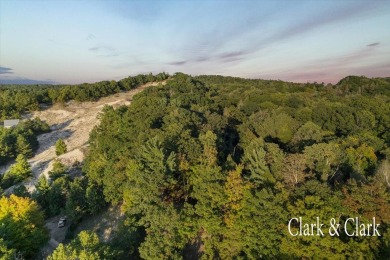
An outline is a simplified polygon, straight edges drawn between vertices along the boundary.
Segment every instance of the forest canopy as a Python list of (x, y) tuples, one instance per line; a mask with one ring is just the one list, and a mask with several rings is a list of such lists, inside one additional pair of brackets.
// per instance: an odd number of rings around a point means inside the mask
[[(135, 97), (131, 105), (118, 108), (105, 107), (99, 126), (90, 135), (90, 149), (84, 169), (88, 178), (102, 188), (106, 202), (114, 204), (120, 203), (127, 217), (130, 233), (137, 238), (132, 246), (134, 255), (146, 259), (175, 259), (197, 257), (208, 259), (310, 258), (317, 257), (370, 258), (389, 257), (390, 229), (389, 179), (390, 111), (389, 80), (348, 77), (335, 86), (313, 83), (301, 84), (278, 81), (254, 80), (217, 76), (203, 76), (193, 77), (178, 72), (163, 86), (150, 87)], [(291, 237), (287, 231), (288, 220), (297, 216), (313, 222), (316, 215), (326, 219), (336, 217), (341, 225), (350, 216), (358, 216), (367, 221), (375, 215), (380, 222), (381, 237), (360, 238), (350, 237), (343, 233), (337, 237)]]
[[(108, 81), (70, 86), (0, 86), (0, 109), (2, 119), (19, 117), (24, 113), (48, 105), (75, 100), (80, 102), (96, 100), (101, 97), (132, 89), (147, 82), (164, 80), (165, 84), (148, 87), (133, 98), (131, 105), (115, 108), (106, 105), (99, 117), (99, 123), (90, 134), (86, 158), (82, 165), (82, 172), (76, 176), (57, 158), (48, 174), (39, 178), (34, 193), (15, 188), (14, 195), (1, 197), (4, 216), (0, 217), (7, 225), (0, 226), (0, 253), (9, 258), (19, 253), (26, 257), (38, 256), (38, 248), (47, 240), (42, 219), (65, 213), (71, 223), (67, 236), (69, 243), (60, 244), (48, 259), (264, 259), (354, 258), (390, 259), (390, 79), (348, 76), (335, 85), (319, 83), (298, 83), (217, 76), (192, 76), (181, 73), (171, 75), (161, 73), (131, 77), (118, 81)], [(25, 121), (13, 129), (0, 129), (0, 164), (11, 161), (18, 156), (15, 168), (19, 173), (37, 147), (36, 136), (50, 130), (48, 125), (38, 119)], [(105, 241), (93, 231), (73, 233), (80, 222), (105, 210), (107, 206), (120, 207), (124, 216), (111, 241)], [(337, 236), (290, 236), (287, 227), (290, 219), (300, 217), (308, 223), (315, 223), (317, 215), (326, 221), (334, 217), (339, 225), (347, 227)], [(346, 234), (354, 230), (346, 219), (356, 217), (367, 224), (375, 216), (381, 236), (359, 237)], [(34, 234), (35, 241), (16, 239), (25, 229)], [(67, 152), (67, 146), (58, 140), (58, 155)], [(292, 225), (293, 232), (298, 231), (299, 225)], [(16, 218), (23, 215), (22, 222)]]

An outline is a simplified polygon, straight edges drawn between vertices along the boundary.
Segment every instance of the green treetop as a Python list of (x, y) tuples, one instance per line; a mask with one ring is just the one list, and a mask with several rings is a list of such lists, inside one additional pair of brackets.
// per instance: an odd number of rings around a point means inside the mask
[(55, 151), (57, 156), (64, 154), (67, 152), (67, 146), (63, 140), (61, 139), (60, 139), (56, 142), (55, 147)]

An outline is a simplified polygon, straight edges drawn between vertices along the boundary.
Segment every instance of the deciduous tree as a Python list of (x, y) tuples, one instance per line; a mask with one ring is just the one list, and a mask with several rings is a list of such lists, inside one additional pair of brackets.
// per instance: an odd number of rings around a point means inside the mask
[(11, 195), (9, 198), (5, 197), (0, 197), (0, 233), (4, 243), (8, 247), (22, 253), (23, 257), (28, 259), (36, 256), (39, 249), (47, 240), (48, 236), (44, 224), (44, 219), (43, 214), (36, 202), (28, 198), (24, 198)]

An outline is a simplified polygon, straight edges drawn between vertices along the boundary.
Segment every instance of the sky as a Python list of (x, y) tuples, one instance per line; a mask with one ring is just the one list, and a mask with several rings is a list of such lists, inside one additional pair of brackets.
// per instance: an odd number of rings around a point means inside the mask
[(313, 82), (336, 83), (345, 76), (352, 75), (375, 77), (390, 76), (390, 1), (384, 0), (369, 1), (349, 0), (307, 0), (273, 1), (237, 0), (194, 1), (178, 0), (157, 1), (149, 0), (120, 1), (66, 0), (25, 1), (15, 0), (0, 0), (0, 83), (29, 83), (74, 84), (107, 80), (118, 80), (141, 73), (181, 72), (193, 75), (205, 74), (281, 80), (297, 82)]

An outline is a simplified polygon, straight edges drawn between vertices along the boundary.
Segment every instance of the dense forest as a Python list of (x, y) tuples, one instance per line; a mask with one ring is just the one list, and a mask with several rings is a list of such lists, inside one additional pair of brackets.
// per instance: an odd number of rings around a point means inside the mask
[[(0, 226), (0, 252), (7, 259), (19, 252), (26, 256), (36, 256), (38, 247), (47, 240), (42, 223), (43, 218), (65, 212), (72, 221), (69, 235), (70, 243), (58, 247), (48, 259), (307, 259), (311, 258), (330, 259), (389, 259), (390, 252), (390, 78), (346, 77), (336, 85), (312, 83), (303, 84), (265, 80), (254, 80), (217, 76), (190, 76), (177, 72), (163, 85), (148, 88), (134, 98), (131, 105), (114, 109), (106, 105), (100, 117), (100, 124), (91, 132), (88, 155), (82, 167), (83, 175), (76, 178), (68, 177), (66, 168), (58, 162), (50, 174), (51, 178), (40, 177), (34, 194), (19, 189), (16, 195), (2, 197), (0, 207), (0, 221), (7, 224)], [(95, 95), (94, 86), (99, 89), (100, 83), (77, 86), (39, 86), (31, 89), (6, 86), (1, 91), (0, 108), (3, 118), (22, 113), (27, 109), (37, 109), (41, 103), (63, 102), (70, 99), (93, 100), (101, 96), (129, 89), (118, 81), (113, 89)], [(111, 205), (119, 205), (126, 218), (111, 242), (104, 243), (92, 232), (71, 233), (79, 221), (105, 209)], [(288, 230), (289, 219), (300, 217), (307, 223), (315, 223), (318, 216), (325, 222), (333, 218), (347, 230), (339, 229), (339, 236), (292, 236)], [(375, 217), (380, 236), (348, 236), (356, 227), (347, 223), (347, 218), (356, 218), (367, 224)], [(3, 103), (7, 96), (26, 92), (32, 106)], [(18, 239), (27, 226), (36, 239)], [(13, 205), (29, 205), (21, 210)], [(300, 226), (295, 225), (291, 227), (295, 233)], [(21, 223), (18, 216), (26, 216)], [(168, 75), (162, 74), (161, 79), (166, 79)]]
[[(209, 259), (310, 258), (316, 257), (325, 258), (389, 258), (389, 241), (390, 207), (389, 200), (390, 112), (389, 79), (369, 79), (358, 77), (346, 77), (338, 85), (308, 84), (296, 84), (279, 81), (249, 80), (217, 76), (200, 76), (195, 78), (182, 74), (177, 74), (166, 86), (149, 88), (135, 98), (131, 106), (117, 109), (106, 108), (100, 124), (90, 136), (90, 151), (84, 170), (90, 181), (102, 188), (106, 201), (113, 204), (120, 203), (127, 217), (129, 248), (132, 257), (147, 259), (175, 259), (201, 257)], [(310, 223), (319, 215), (322, 219), (337, 218), (341, 224), (350, 216), (369, 221), (374, 215), (380, 224), (381, 237), (348, 237), (344, 232), (337, 237), (293, 237), (287, 233), (288, 219), (299, 216)]]
[(17, 155), (22, 154), (28, 158), (32, 156), (34, 151), (38, 148), (37, 135), (50, 131), (49, 126), (38, 118), (31, 119), (22, 122), (13, 128), (6, 128), (0, 127), (0, 166), (4, 164), (8, 161), (17, 157)]

